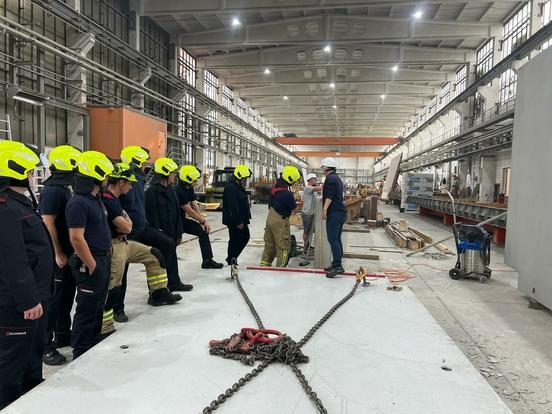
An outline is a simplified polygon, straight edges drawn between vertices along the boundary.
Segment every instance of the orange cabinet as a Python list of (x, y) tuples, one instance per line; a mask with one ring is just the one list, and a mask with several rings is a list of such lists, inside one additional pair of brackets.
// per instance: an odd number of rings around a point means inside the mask
[(91, 149), (102, 152), (112, 159), (119, 159), (122, 148), (129, 145), (138, 145), (150, 150), (151, 162), (158, 158), (166, 155), (167, 125), (165, 121), (132, 109), (117, 107), (91, 107), (89, 111), (90, 115)]

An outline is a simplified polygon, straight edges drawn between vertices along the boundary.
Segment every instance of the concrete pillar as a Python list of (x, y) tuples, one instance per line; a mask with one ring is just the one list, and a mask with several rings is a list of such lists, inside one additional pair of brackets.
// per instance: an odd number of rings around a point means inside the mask
[[(133, 81), (138, 82), (141, 86), (145, 86), (145, 85), (152, 75), (152, 71), (151, 68), (141, 68), (132, 66), (130, 72), (130, 76)], [(131, 105), (136, 109), (143, 111), (144, 109), (145, 98), (143, 93), (135, 92), (131, 94)]]
[[(67, 98), (69, 102), (81, 105), (86, 105), (87, 101), (87, 96), (84, 90), (86, 90), (86, 70), (79, 65), (68, 61), (65, 67), (65, 74), (69, 82), (74, 88), (67, 87)], [(67, 121), (67, 143), (81, 149), (88, 149), (89, 144), (86, 139), (87, 133), (85, 125), (85, 116), (68, 110)], [(95, 43), (95, 36), (91, 33), (81, 33), (70, 27), (67, 27), (67, 45), (81, 56), (84, 57), (91, 51)], [(66, 3), (80, 12), (81, 4), (81, 0), (73, 0)]]
[(327, 238), (326, 225), (326, 221), (322, 219), (321, 215), (322, 213), (322, 197), (317, 196), (314, 203), (315, 211), (314, 224), (315, 228), (314, 239), (314, 267), (317, 269), (323, 269), (327, 267), (331, 264), (332, 260), (331, 250)]
[(496, 182), (496, 158), (493, 156), (484, 156), (486, 155), (480, 157), (480, 166), (479, 181), (480, 185), (479, 198), (479, 202), (485, 202), (483, 203), (493, 202), (494, 187)]

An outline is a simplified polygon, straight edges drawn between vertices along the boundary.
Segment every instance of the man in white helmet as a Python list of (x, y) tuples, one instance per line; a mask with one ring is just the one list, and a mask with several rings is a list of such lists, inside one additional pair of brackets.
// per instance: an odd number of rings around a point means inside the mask
[(307, 258), (308, 254), (310, 236), (314, 231), (314, 207), (315, 193), (322, 191), (322, 185), (317, 184), (317, 174), (309, 173), (306, 178), (307, 184), (303, 190), (303, 207), (301, 212), (301, 216), (303, 225), (304, 257)]
[(347, 215), (344, 204), (343, 193), (343, 182), (336, 173), (337, 163), (335, 158), (323, 158), (321, 167), (326, 177), (323, 187), (323, 202), (322, 219), (326, 221), (327, 238), (331, 248), (332, 254), (332, 262), (331, 266), (325, 269), (327, 278), (333, 278), (345, 271), (342, 265), (343, 250), (343, 246), (341, 238), (343, 226), (345, 224)]

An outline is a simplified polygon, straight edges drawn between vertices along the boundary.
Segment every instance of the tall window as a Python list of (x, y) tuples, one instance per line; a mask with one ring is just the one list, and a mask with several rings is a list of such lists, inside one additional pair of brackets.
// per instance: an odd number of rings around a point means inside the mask
[[(528, 2), (513, 16), (504, 24), (503, 29), (502, 58), (507, 56), (524, 41), (528, 38), (529, 34), (531, 10), (531, 2)], [(517, 76), (515, 72), (510, 69), (501, 74), (500, 84), (499, 101), (502, 104), (515, 98), (517, 82)]]
[(236, 115), (237, 115), (243, 119), (245, 119), (245, 114), (246, 106), (245, 101), (241, 98), (237, 98), (236, 103)]
[(464, 65), (463, 67), (459, 69), (456, 73), (455, 80), (455, 91), (456, 97), (466, 89), (467, 79), (467, 65)]
[(250, 125), (255, 126), (256, 124), (256, 117), (257, 115), (255, 109), (250, 107), (249, 109), (248, 116), (248, 121)]
[(480, 78), (492, 68), (493, 64), (494, 43), (494, 39), (490, 39), (477, 51), (476, 58), (476, 74), (477, 78)]
[(441, 92), (441, 107), (442, 107), (448, 104), (450, 100), (450, 82), (448, 82), (444, 85), (443, 86)]
[(178, 61), (178, 73), (179, 77), (183, 79), (190, 85), (194, 87), (196, 86), (197, 64), (196, 59), (185, 50), (183, 48), (179, 48)]
[[(542, 3), (542, 23), (544, 27), (552, 21), (552, 0), (547, 0)], [(552, 45), (552, 38), (548, 40), (542, 45), (542, 50), (544, 50), (550, 46)]]
[(207, 169), (214, 169), (216, 166), (216, 150), (212, 149), (206, 149), (205, 154), (205, 165)]
[(462, 118), (461, 114), (457, 111), (453, 111), (453, 124), (454, 134), (458, 134), (460, 131), (460, 127), (462, 122)]
[(204, 71), (204, 91), (205, 95), (211, 99), (216, 100), (218, 95), (219, 81), (217, 77), (213, 73), (209, 71)]
[(194, 123), (193, 120), (192, 113), (196, 111), (196, 101), (195, 97), (187, 93), (179, 103), (189, 112), (179, 112), (179, 122), (181, 131), (181, 135), (191, 140), (199, 138), (195, 136), (193, 128)]
[(222, 96), (223, 98), (222, 103), (224, 107), (230, 110), (232, 110), (233, 105), (234, 101), (234, 93), (232, 89), (226, 85), (223, 88), (222, 92)]

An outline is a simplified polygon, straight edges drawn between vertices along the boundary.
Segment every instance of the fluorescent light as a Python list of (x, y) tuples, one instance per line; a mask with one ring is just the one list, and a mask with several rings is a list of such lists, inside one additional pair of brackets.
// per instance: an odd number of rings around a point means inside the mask
[(284, 100), (288, 100), (288, 96), (286, 95), (284, 95), (283, 98)]
[(329, 87), (333, 89), (335, 88), (335, 83), (333, 82), (329, 84)]
[(391, 68), (391, 69), (393, 72), (397, 72), (399, 67), (397, 66), (399, 65), (396, 65)]
[(330, 53), (331, 51), (331, 47), (332, 46), (328, 45), (324, 47), (323, 51), (327, 53)]
[(265, 68), (264, 70), (264, 74), (267, 75), (271, 73), (270, 69), (269, 68)]
[(232, 26), (239, 26), (241, 25), (241, 21), (236, 17), (234, 18), (233, 18), (232, 22)]
[(381, 99), (385, 99), (386, 97), (385, 93), (384, 95), (383, 93), (381, 96)]
[(423, 13), (424, 12), (417, 10), (419, 11), (416, 11), (413, 15), (414, 18), (419, 19), (422, 17)]
[(36, 100), (32, 99), (17, 95), (15, 95), (14, 97), (13, 95), (13, 99), (19, 101), (30, 104), (34, 106), (43, 106), (43, 103)]

